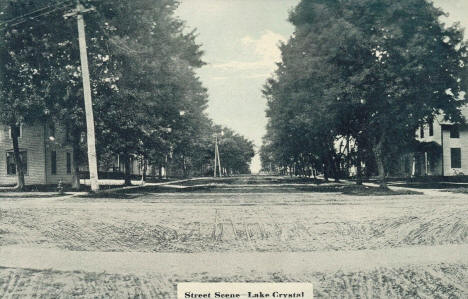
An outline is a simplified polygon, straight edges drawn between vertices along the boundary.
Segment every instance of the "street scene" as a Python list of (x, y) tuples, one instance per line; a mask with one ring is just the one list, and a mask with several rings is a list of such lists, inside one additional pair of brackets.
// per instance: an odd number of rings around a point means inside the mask
[[(465, 29), (468, 25), (468, 2), (461, 0), (284, 0), (180, 0), (0, 0), (0, 298), (211, 298), (210, 294), (177, 293), (181, 283), (274, 283), (309, 283), (314, 288), (306, 296), (300, 290), (271, 293), (287, 298), (468, 298), (468, 46)], [(222, 298), (251, 298), (246, 295), (226, 295)], [(260, 291), (255, 298), (269, 297)]]

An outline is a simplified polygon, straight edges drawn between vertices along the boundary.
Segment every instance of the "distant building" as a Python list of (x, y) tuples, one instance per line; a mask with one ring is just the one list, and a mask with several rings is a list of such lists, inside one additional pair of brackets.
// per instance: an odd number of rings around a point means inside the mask
[[(51, 123), (39, 123), (32, 125), (21, 125), (20, 130), (20, 137), (18, 138), (20, 154), (22, 158), (24, 166), (25, 184), (56, 184), (61, 180), (65, 183), (71, 183), (72, 177), (72, 168), (73, 150), (69, 139), (69, 135), (65, 127)], [(17, 181), (16, 170), (16, 166), (13, 154), (10, 126), (0, 125), (0, 185), (14, 185)]]
[[(122, 178), (125, 171), (125, 165), (123, 160), (122, 162), (120, 155), (113, 155), (104, 159), (99, 159), (98, 164), (99, 178), (111, 178), (115, 179), (118, 178)], [(143, 170), (142, 159), (135, 155), (130, 156), (130, 174), (138, 176), (142, 174)], [(82, 174), (84, 173), (86, 178), (88, 177), (87, 174), (89, 170), (87, 163), (79, 165), (79, 170)], [(147, 174), (148, 174), (150, 170), (153, 171), (151, 165), (148, 165)], [(111, 175), (116, 174), (118, 175)]]
[[(423, 146), (414, 156), (413, 175), (430, 175), (445, 176), (468, 175), (468, 126), (464, 125), (451, 124), (440, 118), (420, 127), (416, 133), (416, 139), (421, 142)], [(461, 110), (465, 116), (468, 116), (468, 110)]]

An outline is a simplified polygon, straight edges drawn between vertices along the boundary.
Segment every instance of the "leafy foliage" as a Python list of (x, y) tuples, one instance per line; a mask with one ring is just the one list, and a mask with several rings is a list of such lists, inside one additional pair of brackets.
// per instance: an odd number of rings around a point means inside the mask
[(288, 43), (282, 46), (282, 58), (274, 77), (269, 80), (264, 90), (268, 103), (269, 128), (264, 149), (271, 152), (265, 156), (274, 156), (278, 165), (304, 164), (319, 168), (313, 161), (319, 161), (332, 169), (341, 164), (342, 157), (336, 153), (336, 141), (344, 138), (353, 140), (354, 152), (348, 151), (349, 160), (358, 166), (366, 158), (369, 166), (374, 158), (382, 181), (389, 163), (413, 142), (416, 127), (442, 114), (447, 121), (462, 122), (463, 118), (459, 109), (465, 102), (463, 98), (464, 83), (462, 73), (467, 62), (467, 51), (462, 29), (457, 25), (448, 27), (438, 19), (444, 13), (425, 0), (363, 0), (353, 1), (327, 0), (307, 1), (303, 0), (292, 12), (289, 19), (297, 28)]
[[(211, 163), (211, 158), (204, 154), (211, 145), (213, 138), (206, 138), (216, 130), (205, 112), (207, 101), (207, 92), (194, 71), (205, 64), (201, 58), (203, 53), (195, 40), (195, 31), (187, 33), (184, 22), (173, 15), (178, 3), (174, 0), (101, 0), (87, 0), (82, 2), (85, 7), (95, 9), (84, 14), (85, 20), (96, 131), (98, 156), (101, 166), (108, 164), (118, 154), (126, 165), (127, 179), (130, 171), (129, 162), (132, 157), (137, 157), (146, 163), (163, 166), (170, 162), (175, 163), (188, 175), (190, 167), (195, 166), (199, 169)], [(31, 1), (27, 0), (13, 1), (1, 0), (0, 4), (2, 8), (0, 56), (2, 61), (0, 87), (1, 121), (7, 125), (30, 124), (51, 120), (63, 123), (72, 131), (72, 142), (76, 153), (82, 151), (83, 147), (85, 127), (80, 62), (75, 19), (64, 19), (62, 15), (75, 7), (75, 1), (53, 2), (47, 0)], [(249, 163), (252, 148), (241, 148), (250, 154), (240, 153), (245, 162), (231, 165), (237, 171), (246, 172), (245, 165)], [(72, 160), (79, 162), (79, 154)], [(176, 161), (183, 161), (183, 167)], [(9, 22), (13, 19), (21, 22)]]

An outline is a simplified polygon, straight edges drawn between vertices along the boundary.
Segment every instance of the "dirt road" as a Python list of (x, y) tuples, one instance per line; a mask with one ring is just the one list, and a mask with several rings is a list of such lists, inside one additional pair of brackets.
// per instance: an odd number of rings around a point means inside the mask
[[(35, 294), (46, 297), (125, 297), (174, 298), (176, 281), (311, 281), (315, 283), (317, 297), (431, 297), (434, 293), (444, 297), (468, 297), (468, 196), (461, 194), (433, 194), (368, 197), (343, 195), (338, 193), (250, 193), (245, 191), (241, 193), (174, 193), (142, 194), (130, 199), (93, 198), (0, 199), (0, 297), (15, 297)], [(258, 184), (274, 190), (276, 183), (259, 180)], [(243, 188), (256, 184), (248, 181)]]
[(42, 270), (54, 269), (60, 271), (73, 271), (137, 274), (160, 273), (172, 276), (177, 275), (189, 275), (195, 272), (202, 273), (215, 273), (222, 276), (246, 273), (253, 271), (265, 273), (279, 272), (292, 275), (300, 275), (312, 270), (317, 272), (352, 271), (365, 271), (383, 268), (391, 268), (412, 265), (429, 265), (445, 263), (450, 264), (463, 264), (468, 265), (468, 244), (462, 245), (417, 246), (398, 248), (388, 248), (376, 250), (294, 252), (263, 252), (221, 253), (217, 252), (201, 253), (164, 253), (118, 252), (68, 251), (54, 249), (30, 248), (15, 246), (0, 247), (0, 266), (10, 268), (22, 268)]

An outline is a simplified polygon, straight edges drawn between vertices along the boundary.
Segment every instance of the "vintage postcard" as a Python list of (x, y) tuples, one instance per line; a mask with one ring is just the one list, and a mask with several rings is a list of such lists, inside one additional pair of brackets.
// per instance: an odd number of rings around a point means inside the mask
[(468, 0), (0, 0), (0, 298), (270, 298), (468, 298), (468, 36)]

